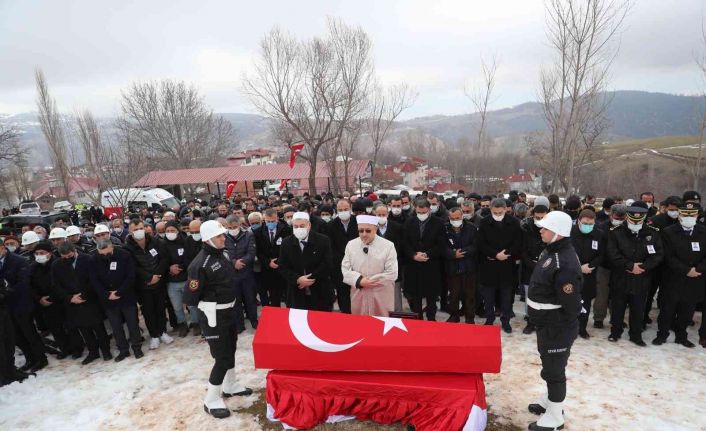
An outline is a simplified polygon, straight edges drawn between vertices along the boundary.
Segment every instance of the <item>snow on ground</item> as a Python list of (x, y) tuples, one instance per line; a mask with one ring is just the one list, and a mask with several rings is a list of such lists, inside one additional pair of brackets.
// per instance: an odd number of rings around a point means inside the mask
[[(226, 420), (213, 420), (201, 410), (206, 381), (212, 364), (206, 342), (189, 335), (155, 351), (145, 350), (146, 356), (138, 361), (131, 357), (120, 363), (97, 361), (87, 366), (81, 366), (79, 361), (69, 359), (58, 361), (50, 356), (50, 366), (28, 381), (0, 388), (0, 430), (225, 430), (252, 431), (261, 429), (256, 417), (250, 414), (236, 413)], [(588, 329), (593, 336), (590, 340), (577, 339), (568, 366), (568, 395), (565, 407), (568, 430), (670, 430), (706, 430), (706, 348), (687, 349), (672, 342), (672, 338), (664, 346), (639, 348), (624, 338), (617, 344), (607, 342), (608, 330)], [(513, 323), (514, 332), (509, 335), (503, 333), (503, 366), (500, 375), (485, 375), (490, 413), (499, 416), (499, 422), (515, 424), (523, 429), (536, 418), (526, 411), (526, 405), (534, 400), (544, 389), (534, 335), (529, 336), (521, 334), (524, 303), (515, 303), (517, 317)], [(253, 331), (249, 329), (239, 337), (236, 361), (238, 374), (245, 384), (254, 389), (264, 389), (266, 371), (253, 370), (252, 345)], [(233, 410), (250, 407), (258, 395), (243, 399), (231, 398), (225, 402)], [(655, 324), (644, 333), (644, 339), (649, 343), (655, 335)], [(691, 340), (697, 342), (694, 328), (689, 329)]]

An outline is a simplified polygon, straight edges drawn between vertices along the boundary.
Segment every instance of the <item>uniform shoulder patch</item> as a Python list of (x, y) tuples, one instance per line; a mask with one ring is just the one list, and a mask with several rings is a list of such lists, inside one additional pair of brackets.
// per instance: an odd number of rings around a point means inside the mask
[(190, 291), (194, 292), (198, 290), (199, 288), (199, 280), (193, 279), (189, 281), (188, 287)]
[(549, 258), (543, 263), (542, 268), (547, 268), (552, 262), (552, 258)]
[(567, 283), (561, 287), (564, 293), (568, 294), (572, 294), (574, 291), (574, 287), (572, 283)]

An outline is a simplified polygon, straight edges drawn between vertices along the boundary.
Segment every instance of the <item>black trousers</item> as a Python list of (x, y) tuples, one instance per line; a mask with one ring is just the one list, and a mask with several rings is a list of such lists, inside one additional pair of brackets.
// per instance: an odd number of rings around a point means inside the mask
[(27, 363), (34, 363), (42, 359), (46, 360), (45, 347), (34, 323), (34, 315), (31, 313), (13, 314), (11, 316), (15, 333), (15, 344), (23, 353), (26, 359)]
[[(64, 311), (59, 304), (55, 304), (48, 307), (42, 307), (39, 313), (47, 328), (52, 335), (56, 344), (61, 352), (68, 353), (72, 351), (72, 343), (66, 325)], [(83, 348), (79, 345), (79, 350)]]
[(106, 357), (110, 352), (110, 346), (108, 337), (102, 321), (100, 324), (79, 327), (78, 330), (82, 337), (89, 352), (93, 354), (98, 354), (99, 350)]
[(687, 329), (692, 320), (695, 309), (695, 302), (687, 300), (677, 293), (669, 292), (663, 295), (660, 311), (657, 321), (658, 323), (658, 329), (657, 336), (663, 338), (668, 338), (671, 329), (673, 328), (676, 336), (676, 340), (685, 340), (687, 337)]
[(207, 319), (203, 311), (198, 310), (199, 322), (203, 336), (206, 340), (209, 346), (211, 355), (215, 361), (209, 377), (209, 383), (213, 385), (221, 385), (227, 371), (235, 366), (235, 355), (237, 343), (237, 335), (234, 317), (234, 313), (232, 309), (225, 309), (216, 311), (216, 327), (209, 326)]
[[(106, 307), (106, 313), (112, 329), (113, 334), (118, 350), (122, 353), (129, 353), (129, 346), (141, 346), (141, 336), (138, 323), (137, 304), (119, 304), (111, 307)], [(127, 325), (129, 336), (129, 345), (124, 331), (123, 324)]]
[(495, 310), (496, 294), (499, 294), (501, 315), (501, 322), (509, 322), (512, 311), (512, 299), (514, 295), (514, 286), (496, 286), (480, 285), (480, 291), (484, 304), (484, 312), (486, 320), (486, 323), (491, 324), (495, 321)]
[(455, 274), (447, 276), (447, 282), (450, 292), (450, 299), (448, 307), (449, 314), (454, 318), (459, 316), (459, 300), (463, 303), (464, 309), (465, 321), (471, 323), (474, 321), (475, 313), (475, 282), (473, 273), (467, 272), (468, 273)]
[(268, 295), (267, 290), (264, 285), (263, 282), (262, 272), (254, 272), (254, 276), (256, 288), (260, 304), (264, 307), (269, 305), (269, 299)]
[[(261, 277), (262, 287), (266, 292), (266, 296), (268, 297), (268, 305), (276, 307), (280, 307), (282, 302), (285, 302), (285, 280), (277, 272), (268, 270), (263, 270)], [(261, 296), (261, 303), (262, 301), (262, 294)]]
[(633, 294), (623, 293), (612, 294), (610, 299), (611, 319), (611, 336), (618, 337), (622, 336), (625, 313), (628, 306), (630, 307), (629, 320), (629, 335), (631, 340), (641, 340), (644, 321), (644, 312), (647, 294), (647, 289), (642, 289)]
[(549, 401), (557, 403), (563, 402), (566, 396), (566, 378), (565, 371), (570, 354), (570, 350), (575, 339), (578, 333), (578, 322), (576, 321), (564, 326), (538, 326), (536, 330), (537, 336), (537, 348), (541, 358), (542, 366), (541, 377), (547, 383), (548, 397)]
[(234, 308), (236, 323), (236, 327), (240, 329), (244, 329), (244, 324), (243, 311), (245, 311), (247, 318), (251, 323), (253, 327), (257, 326), (258, 319), (257, 314), (256, 289), (255, 281), (254, 277), (246, 277), (235, 281), (236, 285), (236, 300)]
[[(419, 319), (423, 319), (425, 312), (426, 314), (426, 318), (431, 321), (435, 320), (437, 309), (436, 303), (438, 296), (432, 289), (425, 289), (417, 295), (412, 295), (409, 299), (410, 308), (412, 312), (417, 313)], [(426, 308), (422, 307), (423, 299), (426, 299)]]
[(144, 289), (139, 292), (139, 296), (142, 312), (149, 334), (151, 338), (157, 338), (166, 332), (166, 321), (165, 310), (167, 299), (166, 287), (160, 284), (158, 287)]
[(351, 305), (350, 290), (350, 286), (342, 282), (336, 282), (336, 288), (337, 300), (340, 311), (347, 314), (351, 314)]
[(6, 307), (0, 303), (0, 386), (11, 383), (14, 379), (15, 371), (16, 370), (14, 357), (15, 349), (15, 331), (10, 314)]

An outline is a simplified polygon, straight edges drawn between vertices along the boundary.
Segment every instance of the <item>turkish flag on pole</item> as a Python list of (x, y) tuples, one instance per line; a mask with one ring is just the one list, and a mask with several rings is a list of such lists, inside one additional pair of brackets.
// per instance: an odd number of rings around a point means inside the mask
[(256, 368), (287, 370), (348, 371), (401, 371), (467, 373), (499, 373), (501, 363), (501, 341), (499, 327), (461, 324), (311, 311), (295, 309), (264, 307), (253, 343), (253, 349)]
[(290, 179), (282, 179), (280, 183), (279, 189), (280, 191), (285, 189), (286, 185), (289, 180)]
[(304, 148), (304, 143), (297, 143), (299, 144), (294, 144), (290, 146), (290, 159), (289, 164), (290, 168), (293, 168), (295, 163), (296, 155), (300, 153)]
[(229, 181), (228, 183), (227, 181), (226, 194), (226, 198), (230, 198), (238, 181)]

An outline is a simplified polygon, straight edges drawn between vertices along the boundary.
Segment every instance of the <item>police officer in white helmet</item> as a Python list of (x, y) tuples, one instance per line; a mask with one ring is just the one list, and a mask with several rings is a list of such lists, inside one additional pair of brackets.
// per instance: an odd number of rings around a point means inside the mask
[(566, 382), (565, 369), (568, 362), (571, 347), (578, 333), (578, 317), (582, 309), (580, 293), (583, 281), (580, 263), (570, 240), (572, 220), (568, 214), (560, 211), (552, 211), (535, 224), (541, 228), (541, 238), (548, 245), (540, 255), (529, 284), (527, 299), (529, 321), (536, 326), (538, 349), (542, 363), (541, 377), (547, 382), (547, 393), (536, 403), (528, 406), (530, 412), (541, 416), (538, 421), (530, 424), (529, 431), (544, 431), (562, 429), (564, 425), (563, 402), (566, 396)]

